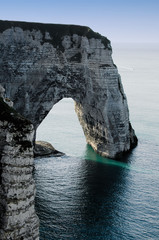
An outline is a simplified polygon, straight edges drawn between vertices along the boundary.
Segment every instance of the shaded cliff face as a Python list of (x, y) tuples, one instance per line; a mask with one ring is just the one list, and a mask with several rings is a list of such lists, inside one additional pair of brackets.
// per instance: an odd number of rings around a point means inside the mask
[(0, 96), (0, 166), (0, 240), (13, 239), (24, 239), (26, 240), (39, 239), (39, 222), (35, 212), (34, 206), (35, 190), (35, 184), (32, 176), (33, 166), (33, 151), (32, 142), (34, 131), (32, 124), (16, 113), (16, 111), (8, 106)]
[(113, 62), (111, 55), (112, 51), (110, 41), (106, 38), (86, 27), (67, 25), (45, 24), (14, 22), (0, 21), (0, 83), (6, 88), (6, 94), (14, 103), (16, 110), (31, 121), (36, 129), (55, 104), (64, 97), (70, 97), (74, 99), (75, 103), (75, 108), (86, 137), (88, 143), (99, 153), (104, 156), (112, 158), (117, 158), (124, 152), (128, 151), (137, 144), (137, 139), (129, 121), (129, 116), (127, 102), (123, 89), (120, 77), (117, 69)]

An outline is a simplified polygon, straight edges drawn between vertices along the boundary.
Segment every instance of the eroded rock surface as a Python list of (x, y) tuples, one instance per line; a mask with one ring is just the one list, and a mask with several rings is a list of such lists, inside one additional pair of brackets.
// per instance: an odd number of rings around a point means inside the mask
[(53, 156), (57, 157), (65, 155), (65, 154), (57, 150), (49, 143), (45, 141), (37, 141), (35, 142), (34, 151), (34, 156), (37, 157), (42, 157), (40, 156), (46, 157)]
[(1, 91), (0, 102), (0, 239), (3, 240), (39, 240), (39, 221), (37, 216), (35, 212), (34, 204), (35, 194), (35, 184), (32, 176), (33, 166), (33, 147), (32, 143), (34, 131), (33, 125), (27, 120), (17, 114), (15, 110), (11, 108), (4, 102), (2, 98), (3, 94)]
[(109, 40), (87, 27), (68, 25), (44, 24), (18, 22), (0, 21), (0, 82), (6, 90), (6, 97), (12, 100), (17, 111), (27, 118), (33, 123), (35, 130), (55, 104), (64, 97), (70, 97), (74, 99), (75, 103), (75, 108), (88, 143), (99, 153), (105, 157), (118, 158), (123, 153), (128, 151), (137, 144), (137, 139), (129, 121), (129, 115), (126, 97), (122, 85), (120, 77), (117, 68), (114, 64), (111, 56), (112, 50)]

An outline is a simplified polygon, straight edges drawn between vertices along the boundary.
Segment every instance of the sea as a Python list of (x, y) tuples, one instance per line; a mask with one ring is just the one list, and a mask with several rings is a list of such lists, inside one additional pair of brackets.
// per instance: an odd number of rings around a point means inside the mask
[(130, 120), (138, 138), (138, 145), (127, 157), (117, 161), (101, 157), (87, 144), (81, 127), (74, 110), (74, 103), (72, 99), (64, 99), (56, 104), (38, 128), (37, 135), (37, 140), (42, 140), (50, 142), (56, 149), (65, 153), (63, 157), (55, 157), (39, 158), (35, 159), (35, 168), (34, 177), (36, 184), (36, 199), (35, 203), (38, 216), (40, 220), (40, 240), (132, 240), (159, 240), (159, 44), (149, 43), (112, 43), (113, 52), (112, 56), (120, 74), (128, 102), (130, 116)]

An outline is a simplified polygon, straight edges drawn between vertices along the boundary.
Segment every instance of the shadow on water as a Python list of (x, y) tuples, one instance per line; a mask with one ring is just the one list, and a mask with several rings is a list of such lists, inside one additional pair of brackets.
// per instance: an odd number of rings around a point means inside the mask
[[(60, 160), (56, 160), (56, 165), (55, 163), (56, 173), (50, 164), (49, 172), (43, 165), (43, 161), (40, 167), (43, 171), (36, 170), (35, 179), (40, 177), (40, 181), (37, 186), (36, 208), (41, 220), (41, 239), (47, 239), (54, 240), (58, 239), (63, 240), (67, 239), (72, 240), (77, 239), (79, 240), (118, 239), (114, 236), (122, 236), (121, 228), (123, 230), (121, 218), (122, 206), (121, 201), (126, 203), (124, 194), (129, 184), (127, 177), (129, 170), (120, 163), (109, 159), (103, 158), (98, 155), (88, 146), (87, 147), (84, 159), (81, 159), (69, 157), (64, 157)], [(45, 192), (45, 188), (49, 188), (48, 183), (51, 185), (52, 190)], [(68, 171), (63, 172), (62, 168), (64, 169), (68, 168)], [(50, 158), (48, 161), (55, 161), (55, 160)], [(46, 180), (48, 184), (44, 184)]]
[(119, 162), (104, 158), (95, 153), (91, 147), (87, 146), (85, 157), (85, 161), (82, 161), (80, 172), (80, 181), (79, 185), (82, 190), (78, 205), (81, 213), (81, 223), (79, 236), (77, 236), (77, 239), (115, 239), (115, 235), (122, 236), (122, 232), (120, 233), (119, 225), (123, 224), (121, 223), (120, 213), (121, 209), (125, 191), (129, 184), (127, 180), (128, 169), (124, 163)]

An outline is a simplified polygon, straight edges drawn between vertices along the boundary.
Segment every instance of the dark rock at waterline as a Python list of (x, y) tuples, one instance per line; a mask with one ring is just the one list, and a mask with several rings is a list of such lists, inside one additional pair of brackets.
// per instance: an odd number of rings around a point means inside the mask
[(37, 141), (35, 142), (34, 153), (34, 157), (44, 157), (53, 156), (57, 157), (65, 155), (65, 154), (57, 150), (49, 143), (45, 141)]

